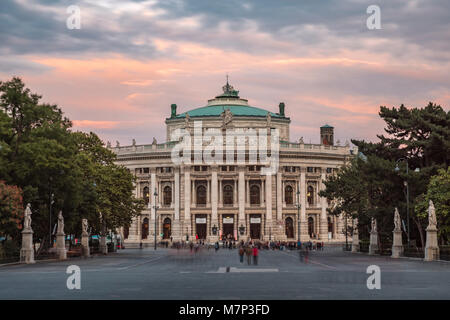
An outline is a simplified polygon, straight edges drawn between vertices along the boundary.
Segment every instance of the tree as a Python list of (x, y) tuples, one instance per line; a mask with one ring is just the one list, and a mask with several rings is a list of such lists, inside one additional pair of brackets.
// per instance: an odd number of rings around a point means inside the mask
[(19, 232), (22, 228), (23, 211), (22, 196), (20, 188), (14, 186), (10, 186), (4, 183), (4, 181), (0, 181), (0, 234), (6, 238), (10, 237), (15, 240), (19, 240)]
[(445, 243), (449, 241), (450, 227), (450, 166), (447, 170), (439, 169), (438, 174), (431, 177), (426, 194), (421, 196), (416, 206), (416, 211), (418, 216), (427, 222), (428, 218), (428, 213), (429, 201), (432, 200), (436, 210), (436, 215), (438, 226), (438, 232), (441, 243)]

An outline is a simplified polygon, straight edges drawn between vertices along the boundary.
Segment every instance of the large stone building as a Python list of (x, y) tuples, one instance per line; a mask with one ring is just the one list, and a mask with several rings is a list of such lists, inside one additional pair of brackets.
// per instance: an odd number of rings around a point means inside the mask
[[(148, 245), (153, 243), (156, 229), (157, 241), (165, 239), (176, 241), (202, 239), (212, 243), (225, 235), (238, 240), (259, 239), (265, 241), (271, 240), (296, 241), (299, 237), (302, 241), (313, 239), (327, 241), (342, 241), (344, 225), (342, 219), (327, 215), (327, 201), (317, 195), (324, 186), (321, 180), (349, 161), (358, 150), (350, 150), (348, 143), (344, 146), (334, 145), (334, 128), (327, 125), (320, 128), (320, 144), (305, 144), (302, 138), (290, 143), (290, 118), (286, 116), (284, 103), (279, 103), (279, 113), (274, 113), (251, 106), (227, 82), (221, 95), (208, 101), (208, 105), (177, 115), (177, 105), (171, 105), (171, 116), (166, 119), (166, 142), (158, 144), (155, 138), (152, 144), (145, 145), (117, 146), (113, 149), (118, 158), (117, 163), (126, 166), (137, 178), (135, 193), (137, 197), (144, 199), (148, 206), (139, 217), (135, 218), (130, 227), (123, 230), (126, 245), (141, 243)], [(225, 150), (220, 160), (213, 163), (197, 158), (195, 150), (191, 155), (179, 146), (194, 143), (196, 133), (207, 135), (208, 129), (214, 130), (215, 136), (228, 130), (236, 131), (253, 129), (260, 132), (263, 140), (245, 140), (244, 161), (238, 159), (239, 148), (231, 152), (231, 157), (225, 161)], [(269, 142), (267, 154), (276, 162), (275, 171), (268, 173), (264, 171), (268, 166), (261, 155), (252, 158), (251, 145), (264, 145), (264, 139)], [(180, 132), (193, 140), (181, 141)], [(177, 161), (174, 156), (185, 156), (184, 162)], [(199, 145), (205, 145), (204, 139)]]

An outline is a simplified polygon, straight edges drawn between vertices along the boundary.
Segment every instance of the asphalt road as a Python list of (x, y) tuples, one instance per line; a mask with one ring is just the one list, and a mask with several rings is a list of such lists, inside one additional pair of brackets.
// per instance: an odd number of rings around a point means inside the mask
[[(258, 266), (240, 264), (236, 250), (221, 249), (217, 252), (205, 249), (197, 253), (192, 253), (188, 250), (154, 249), (127, 249), (105, 256), (100, 256), (84, 259), (73, 259), (61, 262), (43, 262), (32, 265), (17, 265), (0, 267), (0, 299), (184, 299), (194, 300), (211, 299), (215, 300), (242, 299), (407, 299), (450, 299), (450, 263), (440, 262), (424, 262), (419, 260), (401, 259), (343, 252), (338, 248), (327, 248), (323, 251), (310, 253), (308, 263), (301, 262), (296, 251), (260, 251)], [(69, 276), (65, 271), (69, 265), (78, 265), (81, 271), (81, 289), (68, 290), (66, 283)], [(366, 272), (369, 265), (378, 265), (381, 271), (381, 289), (368, 290), (366, 282), (369, 276)]]

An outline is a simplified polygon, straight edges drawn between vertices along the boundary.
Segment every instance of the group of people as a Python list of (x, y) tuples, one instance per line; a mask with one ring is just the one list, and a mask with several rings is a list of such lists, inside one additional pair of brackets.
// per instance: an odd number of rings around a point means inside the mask
[(247, 262), (249, 266), (250, 265), (252, 264), (252, 256), (253, 258), (253, 264), (256, 265), (258, 264), (258, 260), (259, 250), (257, 245), (255, 244), (248, 243), (244, 244), (240, 243), (242, 244), (239, 246), (239, 250), (238, 252), (240, 260), (240, 263), (244, 263), (244, 254), (247, 258)]

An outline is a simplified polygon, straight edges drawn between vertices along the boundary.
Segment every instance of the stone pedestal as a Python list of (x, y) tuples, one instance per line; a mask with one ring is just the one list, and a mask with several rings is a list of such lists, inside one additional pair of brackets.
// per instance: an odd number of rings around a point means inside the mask
[(89, 239), (89, 237), (87, 233), (83, 233), (82, 236), (81, 242), (82, 246), (82, 252), (84, 257), (90, 257)]
[(104, 235), (103, 234), (100, 238), (100, 243), (99, 248), (101, 253), (105, 255), (108, 253), (107, 240), (106, 236)]
[(391, 257), (394, 258), (398, 258), (402, 256), (403, 254), (402, 234), (402, 231), (400, 230), (394, 230), (393, 233), (393, 240), (392, 253)]
[(325, 219), (321, 218), (319, 223), (319, 240), (326, 241), (328, 241), (328, 222), (326, 218)]
[(352, 247), (351, 252), (359, 252), (360, 250), (359, 238), (359, 234), (357, 230), (357, 229), (355, 229), (356, 231), (353, 232), (352, 239)]
[(66, 260), (67, 258), (67, 251), (65, 245), (65, 234), (63, 233), (57, 233), (56, 238), (56, 250), (58, 257), (59, 260)]
[(33, 232), (31, 228), (27, 228), (22, 231), (22, 246), (20, 252), (20, 262), (23, 263), (30, 264), (35, 263), (34, 257), (33, 240)]
[(432, 261), (439, 260), (439, 247), (437, 241), (437, 228), (434, 226), (428, 226), (426, 229), (427, 234), (426, 237), (426, 243), (424, 259), (426, 261)]
[(379, 250), (378, 245), (378, 233), (375, 231), (371, 231), (370, 234), (370, 240), (369, 251), (369, 255), (373, 255), (377, 253), (375, 252)]
[[(181, 241), (182, 239), (182, 235), (181, 228), (179, 220), (174, 220), (171, 227), (171, 235), (173, 242)], [(217, 227), (217, 224), (216, 225)]]
[(310, 237), (308, 233), (308, 226), (307, 221), (300, 221), (300, 239), (302, 243), (310, 240)]

